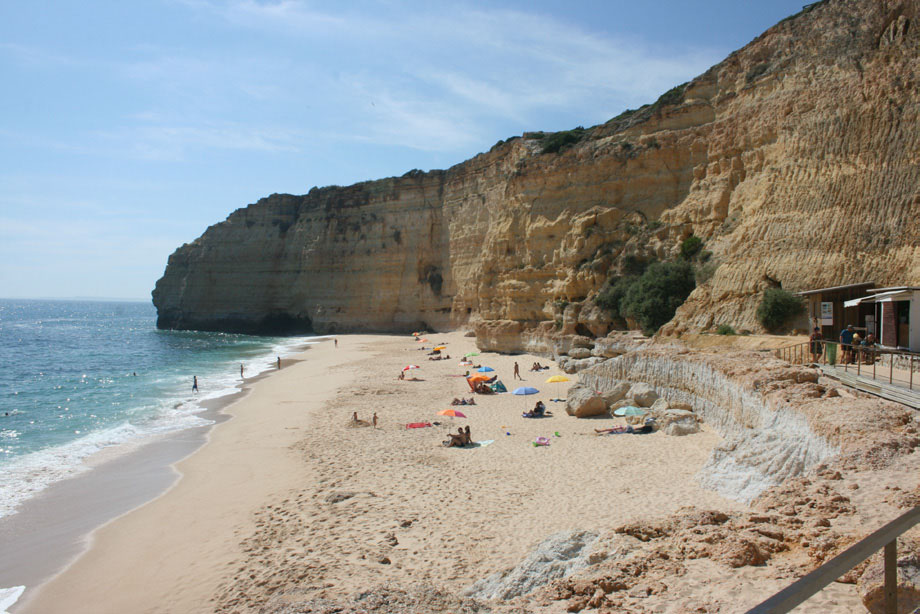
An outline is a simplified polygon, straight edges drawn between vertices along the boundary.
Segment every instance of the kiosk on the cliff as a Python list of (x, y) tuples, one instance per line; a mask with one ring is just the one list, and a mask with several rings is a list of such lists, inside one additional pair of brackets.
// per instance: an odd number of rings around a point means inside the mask
[(858, 283), (803, 291), (795, 293), (806, 300), (807, 307), (806, 312), (810, 324), (809, 329), (814, 326), (820, 326), (822, 337), (826, 339), (836, 339), (842, 329), (849, 325), (871, 332), (876, 333), (873, 307), (867, 305), (856, 309), (846, 308), (845, 303), (866, 295), (875, 284), (871, 282)]
[(869, 289), (869, 295), (846, 301), (844, 305), (846, 309), (858, 309), (862, 311), (868, 308), (875, 310), (875, 321), (879, 323), (879, 332), (878, 337), (881, 344), (885, 346), (904, 349), (914, 352), (920, 351), (920, 287), (904, 286)]

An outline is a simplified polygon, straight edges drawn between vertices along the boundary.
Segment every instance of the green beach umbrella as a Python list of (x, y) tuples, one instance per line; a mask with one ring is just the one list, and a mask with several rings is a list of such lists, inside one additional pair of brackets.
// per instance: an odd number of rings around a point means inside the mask
[(647, 412), (645, 409), (633, 406), (625, 406), (619, 408), (614, 411), (614, 415), (619, 416), (641, 416), (646, 414)]

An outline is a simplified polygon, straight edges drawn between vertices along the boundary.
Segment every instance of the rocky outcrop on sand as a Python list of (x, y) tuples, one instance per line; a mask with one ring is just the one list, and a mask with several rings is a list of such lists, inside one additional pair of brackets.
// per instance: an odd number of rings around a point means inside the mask
[(694, 291), (665, 332), (706, 329), (722, 323), (757, 331), (754, 313), (762, 289), (778, 285), (795, 290), (871, 280), (880, 286), (920, 282), (920, 226), (913, 222), (920, 199), (920, 168), (914, 154), (920, 147), (917, 58), (920, 53), (920, 1), (827, 0), (781, 22), (703, 74), (648, 105), (577, 134), (577, 144), (555, 153), (542, 133), (527, 133), (445, 171), (420, 172), (343, 187), (317, 188), (302, 196), (275, 194), (236, 212), (172, 255), (153, 293), (160, 327), (270, 332), (441, 329), (475, 324), (486, 348), (514, 351), (540, 346), (539, 338), (559, 333), (601, 337), (611, 328), (608, 317), (590, 301), (603, 283), (635, 261), (676, 257), (681, 241), (692, 234), (703, 239), (713, 276)]
[[(630, 384), (630, 397), (649, 388), (671, 407), (690, 407), (696, 415), (723, 435), (725, 441), (713, 451), (710, 460), (700, 473), (702, 483), (726, 496), (747, 501), (753, 500), (767, 488), (802, 474), (841, 452), (849, 453), (850, 462), (871, 465), (915, 447), (920, 440), (908, 428), (912, 415), (903, 406), (862, 395), (842, 398), (834, 393), (834, 389), (819, 383), (816, 370), (792, 366), (763, 352), (735, 351), (707, 352), (664, 346), (637, 351), (605, 362), (580, 373), (580, 384), (599, 393), (621, 390), (625, 382)], [(864, 448), (862, 437), (871, 432), (879, 445)]]
[(526, 558), (513, 568), (492, 575), (476, 583), (465, 592), (467, 596), (483, 600), (505, 600), (528, 594), (534, 590), (552, 581), (566, 577), (596, 561), (591, 556), (592, 548), (598, 537), (596, 533), (588, 531), (572, 531), (552, 535), (537, 546)]

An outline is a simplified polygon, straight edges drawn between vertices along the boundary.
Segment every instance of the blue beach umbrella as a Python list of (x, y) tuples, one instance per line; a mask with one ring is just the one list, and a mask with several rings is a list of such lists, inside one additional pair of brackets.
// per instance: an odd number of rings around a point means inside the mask
[[(536, 394), (540, 391), (535, 388), (531, 387), (519, 387), (512, 392), (512, 394), (521, 396), (525, 395), (529, 395)], [(526, 403), (525, 405), (525, 411), (526, 409)]]
[(486, 366), (484, 366), (476, 370), (479, 372), (493, 372), (494, 370), (493, 368)]
[(512, 392), (512, 394), (517, 395), (528, 395), (540, 393), (538, 389), (531, 387), (519, 387)]

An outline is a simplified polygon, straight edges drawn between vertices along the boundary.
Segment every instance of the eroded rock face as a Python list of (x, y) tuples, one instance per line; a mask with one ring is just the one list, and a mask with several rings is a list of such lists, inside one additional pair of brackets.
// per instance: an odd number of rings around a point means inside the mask
[(587, 566), (591, 560), (591, 547), (597, 539), (597, 534), (589, 531), (570, 531), (552, 535), (542, 542), (523, 560), (513, 568), (495, 574), (476, 583), (466, 591), (466, 596), (478, 599), (508, 599), (524, 595), (551, 581), (563, 578), (578, 570)]
[(693, 292), (665, 333), (704, 329), (720, 323), (758, 331), (755, 311), (762, 289), (777, 285), (796, 290), (871, 280), (881, 286), (920, 283), (920, 226), (914, 220), (920, 201), (920, 168), (914, 153), (920, 149), (920, 78), (915, 67), (920, 50), (920, 1), (841, 0), (819, 3), (784, 21), (666, 98), (589, 130), (586, 138), (565, 152), (544, 154), (537, 138), (514, 138), (445, 171), (418, 172), (349, 186), (314, 189), (304, 196), (273, 195), (234, 213), (173, 254), (153, 294), (160, 327), (258, 331), (408, 331), (421, 327), (435, 330), (491, 320), (519, 322), (521, 340), (509, 344), (511, 331), (499, 338), (506, 347), (538, 344), (526, 335), (576, 334), (603, 337), (612, 323), (590, 300), (610, 275), (623, 272), (627, 258), (666, 259), (678, 253), (680, 241), (693, 234), (703, 239), (715, 270), (711, 279)]
[[(693, 407), (693, 412), (725, 438), (713, 451), (699, 475), (702, 484), (732, 498), (750, 502), (767, 488), (800, 475), (841, 452), (847, 453), (847, 463), (862, 467), (885, 466), (891, 459), (915, 448), (920, 441), (909, 425), (911, 418), (903, 406), (862, 396), (850, 398), (827, 396), (828, 390), (818, 383), (815, 371), (804, 367), (793, 367), (764, 353), (748, 351), (689, 351), (678, 346), (664, 346), (635, 351), (580, 372), (579, 385), (604, 394), (629, 382), (632, 391), (648, 386), (671, 407)], [(869, 432), (874, 445), (866, 445)]]

